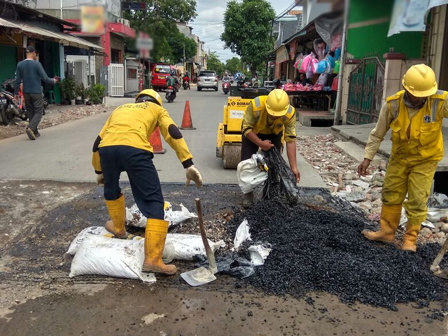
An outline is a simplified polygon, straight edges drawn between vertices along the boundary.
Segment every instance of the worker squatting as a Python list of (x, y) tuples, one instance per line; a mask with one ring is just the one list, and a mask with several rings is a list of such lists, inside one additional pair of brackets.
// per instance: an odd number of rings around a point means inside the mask
[[(404, 90), (389, 98), (381, 111), (378, 122), (369, 139), (364, 160), (358, 167), (359, 174), (364, 176), (387, 131), (391, 128), (393, 148), (386, 174), (382, 196), (383, 205), (381, 217), (381, 228), (378, 232), (363, 231), (364, 236), (370, 240), (393, 243), (400, 219), (402, 205), (405, 209), (408, 221), (402, 249), (416, 252), (416, 239), (427, 212), (427, 201), (437, 164), (443, 156), (442, 119), (448, 116), (447, 92), (439, 91), (433, 70), (425, 65), (415, 65), (408, 70), (402, 81)], [(125, 231), (125, 201), (119, 185), (120, 172), (127, 171), (133, 196), (141, 212), (148, 218), (145, 233), (145, 258), (142, 271), (170, 274), (176, 274), (175, 265), (164, 265), (162, 257), (169, 223), (164, 220), (164, 202), (159, 179), (153, 163), (153, 149), (148, 140), (158, 126), (168, 144), (173, 148), (186, 171), (187, 185), (192, 179), (199, 188), (202, 184), (202, 176), (193, 164), (193, 158), (180, 131), (162, 105), (162, 100), (159, 94), (153, 90), (145, 90), (137, 95), (135, 103), (123, 105), (115, 110), (105, 124), (94, 144), (92, 160), (99, 184), (104, 184), (104, 195), (111, 220), (106, 223), (106, 229), (118, 238), (126, 239), (132, 236)], [(284, 141), (290, 167), (299, 183), (300, 175), (296, 161), (296, 121), (295, 110), (289, 103), (288, 95), (283, 90), (275, 89), (266, 96), (260, 96), (252, 100), (244, 112), (241, 160), (249, 159), (260, 148), (265, 151), (275, 147), (282, 151)], [(255, 198), (252, 192), (244, 195), (244, 206), (249, 207)]]

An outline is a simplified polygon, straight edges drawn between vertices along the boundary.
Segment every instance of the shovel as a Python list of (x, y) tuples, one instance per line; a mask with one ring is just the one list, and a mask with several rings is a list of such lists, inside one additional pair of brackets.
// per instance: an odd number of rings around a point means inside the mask
[(447, 238), (439, 252), (430, 268), (434, 275), (441, 278), (448, 280), (448, 269), (441, 269), (439, 265), (441, 261), (446, 253), (448, 249), (448, 238)]
[(182, 273), (181, 276), (190, 286), (198, 286), (206, 284), (216, 280), (215, 274), (217, 273), (217, 268), (214, 253), (210, 247), (207, 239), (203, 221), (202, 213), (202, 209), (200, 199), (195, 198), (198, 214), (198, 218), (201, 234), (202, 239), (205, 249), (209, 264), (209, 268), (203, 267), (203, 266), (194, 270)]

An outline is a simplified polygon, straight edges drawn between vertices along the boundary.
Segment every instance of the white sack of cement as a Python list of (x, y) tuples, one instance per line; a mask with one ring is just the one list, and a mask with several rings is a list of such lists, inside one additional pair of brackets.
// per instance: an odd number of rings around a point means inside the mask
[(234, 242), (234, 250), (238, 250), (243, 242), (247, 240), (251, 240), (251, 236), (249, 232), (249, 227), (247, 219), (244, 219), (243, 221), (238, 228), (235, 235)]
[(153, 273), (142, 273), (142, 267), (144, 260), (144, 240), (132, 240), (112, 239), (105, 237), (94, 235), (87, 235), (78, 250), (72, 262), (70, 274), (69, 276), (73, 277), (81, 275), (101, 275), (120, 278), (134, 279), (138, 279), (148, 283), (154, 283), (156, 279)]
[[(172, 205), (165, 201), (165, 220), (169, 221), (169, 226), (177, 225), (188, 219), (193, 218), (197, 218), (196, 214), (191, 212), (182, 204), (180, 204), (181, 210), (179, 211), (174, 211), (171, 206)], [(127, 225), (141, 228), (145, 228), (147, 219), (141, 212), (135, 203), (131, 208), (126, 208), (126, 221)], [(167, 203), (170, 205), (167, 208)]]
[(435, 193), (429, 197), (428, 202), (429, 206), (432, 207), (444, 208), (448, 208), (448, 196), (444, 194), (439, 193)]
[(264, 265), (266, 259), (272, 250), (270, 247), (260, 244), (257, 245), (253, 245), (248, 248), (248, 250), (250, 254), (251, 259), (251, 263), (255, 266), (259, 266)]
[(427, 220), (433, 223), (435, 223), (440, 222), (442, 217), (447, 217), (448, 219), (448, 211), (447, 209), (429, 208), (427, 214)]
[[(75, 255), (79, 248), (79, 247), (86, 237), (88, 235), (100, 236), (105, 237), (112, 238), (113, 234), (106, 230), (104, 226), (92, 226), (86, 228), (81, 231), (71, 243), (66, 253), (67, 254), (71, 255)], [(139, 240), (144, 238), (136, 236), (132, 239)]]
[[(195, 256), (199, 255), (206, 256), (205, 248), (200, 235), (182, 234), (168, 234), (166, 240), (163, 258), (165, 262), (169, 262), (173, 260), (183, 260), (192, 261)], [(222, 240), (215, 242), (208, 240), (209, 245), (214, 253), (218, 248), (223, 247), (226, 245)]]
[(257, 157), (260, 156), (263, 158), (260, 154), (254, 154), (251, 158), (240, 162), (237, 168), (237, 175), (238, 183), (241, 189), (244, 194), (251, 192), (257, 187), (262, 184), (266, 181), (268, 177), (268, 173), (265, 171), (260, 169), (257, 161)]
[[(206, 256), (205, 249), (200, 235), (180, 234), (168, 234), (166, 240), (163, 257), (165, 262), (170, 262), (173, 260), (186, 260), (191, 261), (197, 255), (201, 255)], [(81, 231), (72, 242), (67, 252), (65, 253), (72, 255), (76, 254), (84, 240), (89, 236), (112, 238), (113, 236), (103, 227), (93, 226), (95, 227), (89, 227)], [(215, 242), (208, 240), (210, 247), (215, 252), (218, 248), (226, 246), (222, 240)], [(136, 235), (132, 241), (142, 241), (145, 239)], [(121, 240), (115, 238), (111, 240)]]

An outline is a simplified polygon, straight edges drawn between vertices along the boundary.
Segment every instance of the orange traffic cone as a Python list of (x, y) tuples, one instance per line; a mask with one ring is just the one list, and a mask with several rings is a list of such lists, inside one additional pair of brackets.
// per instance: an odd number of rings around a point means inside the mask
[(149, 141), (153, 148), (153, 153), (156, 154), (165, 154), (166, 150), (167, 149), (164, 149), (162, 144), (160, 132), (159, 128), (157, 127), (155, 131), (151, 134)]
[(190, 109), (190, 105), (188, 100), (187, 99), (185, 106), (182, 122), (182, 124), (180, 128), (182, 130), (194, 130), (197, 129), (193, 127)]

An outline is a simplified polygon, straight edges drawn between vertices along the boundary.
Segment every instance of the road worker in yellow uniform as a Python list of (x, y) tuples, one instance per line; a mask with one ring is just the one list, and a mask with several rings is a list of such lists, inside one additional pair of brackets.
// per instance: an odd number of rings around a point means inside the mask
[(145, 258), (142, 271), (169, 274), (175, 274), (177, 270), (174, 265), (165, 265), (162, 260), (163, 252), (169, 223), (164, 220), (164, 200), (158, 175), (153, 162), (153, 149), (148, 140), (153, 132), (159, 127), (162, 135), (168, 144), (173, 148), (186, 171), (187, 185), (193, 180), (198, 188), (202, 185), (202, 176), (193, 164), (192, 156), (178, 128), (162, 105), (162, 97), (153, 90), (145, 90), (136, 95), (136, 102), (123, 105), (114, 110), (100, 132), (93, 146), (93, 166), (97, 175), (98, 184), (104, 184), (104, 195), (111, 220), (106, 223), (105, 228), (117, 238), (126, 239), (131, 238), (125, 228), (125, 200), (119, 185), (120, 174), (125, 171), (128, 175), (133, 196), (139, 209), (147, 219), (145, 234)]
[(381, 110), (376, 126), (372, 131), (365, 149), (365, 158), (358, 168), (359, 175), (365, 175), (369, 166), (389, 128), (392, 130), (392, 150), (387, 169), (382, 192), (382, 208), (379, 231), (375, 232), (364, 230), (363, 235), (370, 240), (394, 244), (395, 234), (400, 222), (402, 207), (404, 207), (408, 220), (401, 250), (416, 252), (418, 234), (427, 215), (427, 202), (438, 163), (443, 157), (443, 147), (442, 124), (443, 118), (448, 117), (447, 92), (439, 90), (434, 72), (430, 67), (421, 64), (412, 66), (406, 73), (402, 80), (403, 90), (388, 98), (386, 103)]
[[(248, 159), (260, 149), (267, 151), (275, 146), (281, 152), (283, 144), (281, 139), (285, 138), (287, 154), (290, 166), (295, 176), (298, 184), (300, 180), (300, 173), (297, 166), (296, 151), (296, 120), (295, 109), (290, 105), (288, 96), (286, 92), (277, 88), (267, 95), (256, 97), (246, 108), (242, 125), (242, 142), (241, 161)], [(254, 196), (253, 192), (244, 194), (243, 206), (248, 207), (253, 204)]]

